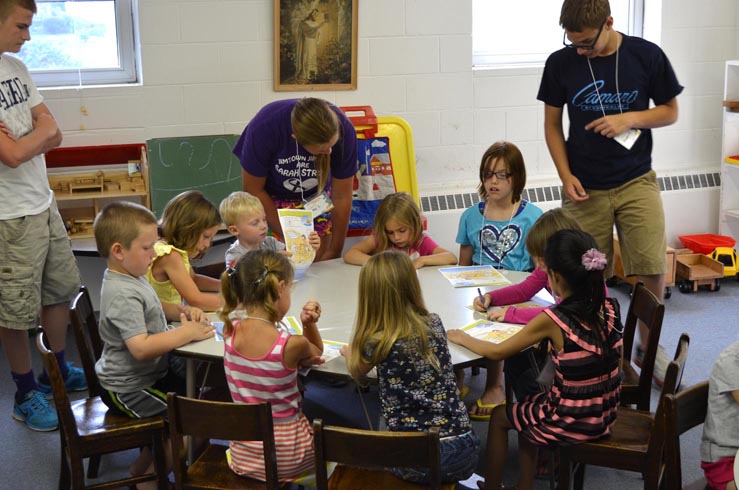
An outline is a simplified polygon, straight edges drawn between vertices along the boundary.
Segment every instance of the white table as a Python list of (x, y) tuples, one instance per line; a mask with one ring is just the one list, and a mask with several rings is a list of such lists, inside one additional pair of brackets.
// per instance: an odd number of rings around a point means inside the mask
[[(322, 314), (318, 324), (322, 339), (348, 343), (352, 333), (357, 304), (358, 277), (361, 267), (345, 264), (341, 258), (313, 264), (302, 279), (294, 284), (291, 293), (291, 307), (288, 315), (298, 318), (303, 305), (307, 300), (317, 300), (321, 305)], [(438, 271), (439, 267), (423, 267), (418, 273), (427, 309), (439, 315), (446, 329), (461, 328), (481, 318), (468, 308), (477, 294), (476, 288), (454, 288), (444, 276)], [(224, 349), (223, 342), (212, 339), (191, 343), (175, 350), (176, 354), (187, 358), (188, 396), (194, 396), (195, 360), (211, 361), (223, 358)], [(480, 356), (456, 344), (449, 343), (453, 364), (458, 367), (465, 367), (480, 359)], [(318, 375), (349, 376), (344, 359), (339, 357), (313, 369)], [(500, 271), (514, 284), (523, 280), (529, 273), (513, 271)], [(496, 287), (482, 287), (483, 292)]]

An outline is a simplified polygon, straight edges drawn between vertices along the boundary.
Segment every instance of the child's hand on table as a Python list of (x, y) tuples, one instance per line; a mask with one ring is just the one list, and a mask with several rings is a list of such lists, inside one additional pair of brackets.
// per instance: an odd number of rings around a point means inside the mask
[(494, 307), (490, 308), (487, 314), (488, 320), (501, 322), (504, 321), (506, 313), (509, 307), (507, 305), (502, 307)]
[(178, 328), (185, 332), (188, 339), (191, 341), (205, 340), (215, 335), (216, 328), (213, 324), (196, 321), (191, 321), (187, 319), (185, 313), (181, 313), (180, 316), (181, 326)]
[(447, 330), (447, 336), (448, 340), (456, 344), (464, 346), (467, 339), (471, 338), (471, 336), (462, 330), (458, 329)]
[(477, 311), (484, 313), (493, 307), (491, 305), (491, 300), (490, 296), (486, 295), (481, 297), (484, 298), (485, 303), (482, 302), (480, 295), (479, 295), (474, 298), (473, 303), (473, 308)]
[(184, 314), (187, 319), (194, 322), (200, 322), (202, 323), (207, 322), (207, 317), (203, 310), (199, 308), (191, 306), (179, 305), (178, 304), (178, 308), (181, 314)]

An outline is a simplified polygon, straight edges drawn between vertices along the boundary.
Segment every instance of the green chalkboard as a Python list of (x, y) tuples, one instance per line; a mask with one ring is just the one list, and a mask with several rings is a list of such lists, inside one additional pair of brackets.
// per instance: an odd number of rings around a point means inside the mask
[(176, 195), (187, 190), (199, 190), (217, 206), (229, 193), (242, 189), (242, 174), (239, 160), (231, 153), (239, 135), (212, 135), (208, 136), (176, 137), (151, 139), (146, 142), (149, 164), (152, 211), (159, 217), (168, 201)]

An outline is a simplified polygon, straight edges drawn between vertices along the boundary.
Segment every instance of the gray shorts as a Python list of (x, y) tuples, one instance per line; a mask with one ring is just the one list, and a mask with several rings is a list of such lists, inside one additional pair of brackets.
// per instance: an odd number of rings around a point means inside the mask
[(12, 329), (28, 330), (37, 326), (39, 313), (42, 306), (52, 305), (69, 302), (79, 290), (80, 276), (69, 238), (54, 199), (51, 206), (41, 214), (0, 221), (0, 326)]

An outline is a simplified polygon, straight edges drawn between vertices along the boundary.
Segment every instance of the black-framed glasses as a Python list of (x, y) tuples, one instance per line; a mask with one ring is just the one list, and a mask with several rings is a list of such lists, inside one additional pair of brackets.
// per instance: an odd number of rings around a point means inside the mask
[(493, 177), (494, 175), (498, 180), (503, 180), (507, 179), (512, 176), (512, 174), (506, 171), (500, 171), (496, 172), (488, 171), (484, 171), (483, 174), (483, 178), (485, 179), (489, 179)]
[(563, 37), (563, 45), (568, 48), (581, 49), (589, 51), (593, 50), (598, 41), (607, 20), (601, 24), (601, 25), (592, 43), (587, 45), (583, 44), (575, 44), (570, 42), (567, 38), (567, 31), (564, 32)]

